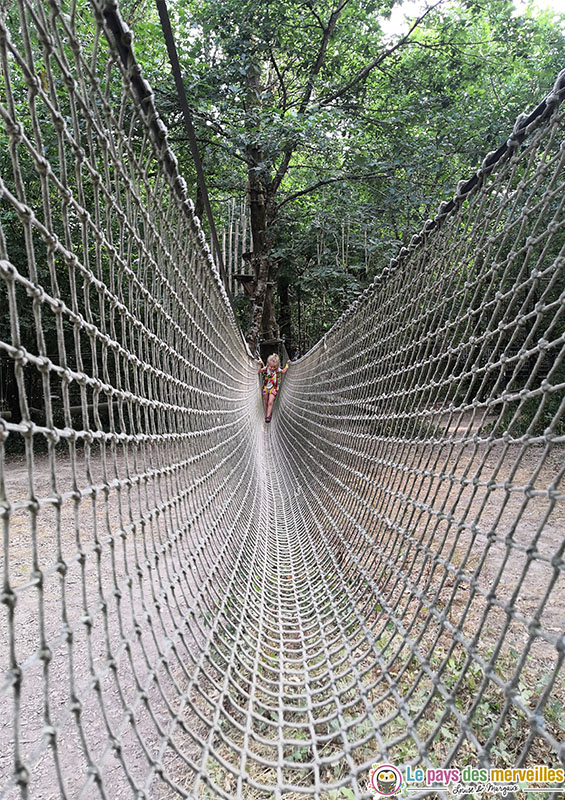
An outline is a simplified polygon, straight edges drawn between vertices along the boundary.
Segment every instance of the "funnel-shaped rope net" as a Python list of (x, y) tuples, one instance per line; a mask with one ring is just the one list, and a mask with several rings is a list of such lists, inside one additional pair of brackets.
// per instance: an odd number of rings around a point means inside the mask
[[(564, 298), (563, 75), (544, 104), (517, 124), (508, 143), (493, 155), (317, 346), (285, 375), (270, 427), (263, 424), (256, 365), (248, 355), (170, 150), (150, 92), (133, 58), (130, 39), (113, 3), (19, 2), (9, 4), (1, 23), (0, 244), (0, 496), (3, 528), (0, 645), (0, 799), (11, 798), (355, 798), (370, 797), (369, 768), (385, 761), (406, 768), (563, 765), (564, 549)], [(446, 787), (404, 782), (403, 795), (449, 797)]]

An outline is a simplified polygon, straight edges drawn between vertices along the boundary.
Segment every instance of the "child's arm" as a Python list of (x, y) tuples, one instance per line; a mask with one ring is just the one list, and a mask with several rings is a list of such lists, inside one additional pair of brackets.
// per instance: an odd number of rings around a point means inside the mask
[(259, 373), (265, 372), (266, 368), (267, 367), (263, 364), (262, 359), (259, 359), (258, 372)]
[(281, 374), (287, 373), (286, 372), (289, 368), (290, 364), (291, 363), (287, 361), (287, 362), (284, 368), (280, 370)]

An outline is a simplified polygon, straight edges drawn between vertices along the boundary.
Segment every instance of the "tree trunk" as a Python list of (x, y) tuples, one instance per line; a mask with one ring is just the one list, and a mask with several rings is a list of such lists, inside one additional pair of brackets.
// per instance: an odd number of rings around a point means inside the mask
[(250, 210), (250, 224), (253, 249), (250, 260), (254, 278), (253, 292), (251, 299), (251, 320), (248, 332), (248, 340), (252, 349), (256, 347), (259, 339), (278, 338), (279, 332), (275, 314), (273, 287), (276, 276), (276, 270), (271, 258), (272, 239), (269, 230), (276, 216), (274, 198), (269, 196), (271, 181), (267, 171), (261, 166), (265, 161), (265, 155), (262, 149), (257, 143), (260, 138), (258, 118), (252, 113), (260, 107), (260, 71), (258, 67), (251, 67), (247, 74), (247, 100), (249, 144), (246, 149), (248, 168), (248, 199)]
[(204, 217), (205, 210), (204, 199), (200, 186), (197, 181), (196, 195), (195, 208), (195, 213), (201, 222)]
[(12, 423), (18, 423), (22, 419), (19, 395), (19, 390), (15, 373), (14, 362), (12, 359), (6, 359), (6, 366), (5, 374), (6, 386), (6, 401), (10, 414), (10, 419)]
[(289, 353), (293, 352), (293, 347), (291, 341), (291, 315), (289, 293), (289, 283), (287, 277), (280, 277), (277, 284), (279, 301), (280, 327), (281, 336), (285, 339), (287, 349)]

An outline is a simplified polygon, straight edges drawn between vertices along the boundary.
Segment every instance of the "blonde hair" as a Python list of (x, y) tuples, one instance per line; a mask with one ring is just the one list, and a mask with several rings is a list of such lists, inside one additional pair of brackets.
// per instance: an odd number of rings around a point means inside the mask
[(280, 369), (280, 359), (278, 355), (279, 354), (273, 353), (267, 359), (267, 366), (271, 366), (271, 368), (278, 369)]

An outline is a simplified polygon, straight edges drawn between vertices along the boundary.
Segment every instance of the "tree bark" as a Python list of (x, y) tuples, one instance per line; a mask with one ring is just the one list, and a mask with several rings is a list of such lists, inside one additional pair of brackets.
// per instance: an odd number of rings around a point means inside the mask
[(260, 136), (258, 117), (253, 113), (260, 108), (261, 77), (259, 67), (253, 66), (247, 72), (247, 101), (249, 144), (246, 149), (248, 168), (248, 199), (250, 210), (250, 223), (253, 249), (250, 260), (254, 279), (254, 290), (252, 298), (251, 321), (248, 333), (248, 340), (253, 349), (260, 339), (278, 338), (279, 332), (275, 314), (273, 288), (273, 284), (276, 278), (276, 269), (269, 252), (272, 247), (272, 236), (269, 232), (276, 215), (272, 182), (268, 173), (264, 166), (265, 154), (258, 143)]
[(287, 277), (279, 277), (277, 284), (279, 301), (280, 334), (285, 339), (288, 352), (292, 353), (294, 349), (291, 340), (291, 314), (289, 294), (289, 282)]

